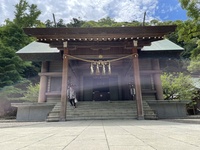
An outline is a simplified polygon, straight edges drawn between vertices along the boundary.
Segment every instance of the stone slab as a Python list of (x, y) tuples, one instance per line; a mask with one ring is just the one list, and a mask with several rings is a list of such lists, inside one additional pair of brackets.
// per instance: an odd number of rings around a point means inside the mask
[(17, 107), (17, 115), (16, 120), (19, 121), (44, 121), (46, 120), (47, 116), (52, 109), (53, 109), (54, 105), (55, 104), (40, 103), (42, 104), (38, 103), (23, 103), (19, 104), (13, 104), (11, 105)]
[[(14, 122), (3, 122), (8, 124), (8, 127), (2, 126), (0, 121), (0, 150), (34, 150), (38, 149), (43, 150), (89, 150), (154, 150), (170, 150), (168, 149), (185, 150), (191, 149), (194, 150), (200, 150), (200, 137), (199, 139), (200, 128), (199, 124), (191, 123), (181, 123), (173, 121), (167, 120), (99, 120), (91, 120), (87, 121), (79, 121), (57, 122), (38, 122), (30, 124), (26, 122), (16, 122), (15, 126), (9, 126)], [(17, 123), (19, 123), (18, 127)]]

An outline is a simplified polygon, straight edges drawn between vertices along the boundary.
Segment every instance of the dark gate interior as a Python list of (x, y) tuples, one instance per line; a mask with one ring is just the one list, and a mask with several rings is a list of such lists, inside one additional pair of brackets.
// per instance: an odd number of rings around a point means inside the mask
[(101, 101), (116, 100), (120, 100), (120, 94), (118, 81), (118, 77), (116, 76), (111, 76), (107, 75), (109, 76), (87, 76), (83, 77), (83, 96), (82, 100), (85, 101)]
[(96, 101), (106, 101), (110, 100), (109, 82), (109, 78), (107, 77), (99, 76), (97, 76), (93, 78), (93, 100)]

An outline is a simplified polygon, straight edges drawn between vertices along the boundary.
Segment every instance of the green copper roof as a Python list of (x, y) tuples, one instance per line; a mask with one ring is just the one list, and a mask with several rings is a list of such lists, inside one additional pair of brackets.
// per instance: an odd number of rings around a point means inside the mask
[(35, 42), (35, 41), (29, 44), (23, 48), (16, 52), (17, 54), (26, 53), (59, 53), (59, 50), (56, 48), (51, 48), (50, 49), (49, 44), (39, 42)]
[[(25, 60), (40, 61), (46, 61), (57, 60), (61, 59), (61, 55), (60, 50), (56, 49), (58, 48), (53, 48), (49, 47), (49, 44), (45, 43), (37, 42), (33, 42), (16, 52), (21, 58)], [(163, 40), (152, 42), (151, 46), (144, 46), (141, 51), (145, 52), (145, 53), (142, 54), (145, 55), (146, 52), (148, 56), (149, 58), (150, 54), (148, 53), (157, 52), (164, 52), (166, 53), (168, 51), (175, 52), (184, 50), (183, 48), (172, 42), (166, 39)]]
[(51, 48), (50, 49), (49, 44), (38, 42), (33, 42), (29, 44), (23, 48), (16, 52), (21, 58), (25, 60), (42, 61), (59, 60), (61, 58), (60, 51), (56, 48)]
[(183, 48), (167, 39), (162, 40), (156, 41), (151, 43), (151, 46), (144, 46), (142, 49), (142, 51), (171, 51), (184, 50), (184, 48)]

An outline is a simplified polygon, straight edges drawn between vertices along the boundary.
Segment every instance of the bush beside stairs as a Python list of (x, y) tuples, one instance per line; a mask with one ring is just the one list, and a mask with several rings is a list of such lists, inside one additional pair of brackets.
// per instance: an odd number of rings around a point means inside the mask
[[(70, 103), (67, 103), (66, 120), (95, 120), (100, 119), (104, 120), (119, 119), (137, 119), (136, 101), (82, 101), (77, 103), (77, 108), (70, 106)], [(54, 107), (47, 117), (46, 121), (51, 122), (55, 121), (59, 121), (59, 117), (61, 106), (61, 102), (57, 102)], [(143, 101), (144, 114), (144, 118), (147, 119), (157, 119), (157, 116), (155, 112), (150, 107), (147, 103), (146, 101)]]

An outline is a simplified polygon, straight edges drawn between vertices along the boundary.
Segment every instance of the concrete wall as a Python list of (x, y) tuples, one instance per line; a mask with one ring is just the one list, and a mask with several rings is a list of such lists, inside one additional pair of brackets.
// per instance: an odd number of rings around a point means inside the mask
[(17, 111), (17, 116), (16, 120), (19, 121), (45, 121), (49, 112), (53, 109), (54, 105), (52, 104), (47, 104), (29, 103), (25, 104), (24, 103), (15, 105), (14, 106), (18, 108)]
[(187, 116), (186, 103), (189, 101), (182, 101), (166, 100), (147, 100), (147, 102), (152, 109), (155, 110), (159, 119), (164, 119), (179, 118), (183, 118)]

